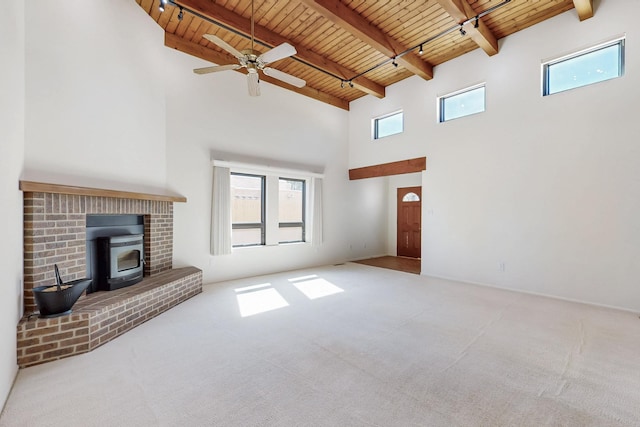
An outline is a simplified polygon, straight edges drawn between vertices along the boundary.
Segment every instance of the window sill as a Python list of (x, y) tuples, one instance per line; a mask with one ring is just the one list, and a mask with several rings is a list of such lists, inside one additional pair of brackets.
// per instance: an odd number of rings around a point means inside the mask
[(266, 248), (284, 247), (289, 246), (306, 245), (310, 245), (310, 242), (303, 241), (305, 242), (291, 242), (285, 243), (267, 244), (263, 245), (243, 246), (233, 247), (231, 252), (238, 251), (242, 251), (254, 249), (254, 250), (258, 250)]

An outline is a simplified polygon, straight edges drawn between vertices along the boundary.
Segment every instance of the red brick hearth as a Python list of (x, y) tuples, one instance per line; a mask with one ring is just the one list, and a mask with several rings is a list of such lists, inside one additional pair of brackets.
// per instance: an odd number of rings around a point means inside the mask
[[(22, 180), (20, 184), (24, 199), (24, 306), (25, 316), (18, 325), (18, 364), (23, 367), (89, 351), (200, 292), (202, 288), (202, 275), (200, 270), (192, 268), (172, 270), (173, 224), (173, 202), (186, 202), (183, 197), (146, 194), (28, 182)], [(92, 293), (81, 297), (74, 306), (72, 314), (50, 319), (39, 319), (32, 314), (37, 311), (32, 291), (34, 287), (55, 284), (54, 264), (58, 265), (62, 277), (67, 281), (87, 277), (86, 252), (86, 214), (134, 214), (144, 216), (145, 278), (141, 283), (117, 291)]]
[(202, 288), (202, 271), (194, 267), (186, 267), (166, 271), (145, 279), (136, 285), (108, 292), (96, 292), (80, 298), (73, 308), (73, 313), (69, 315), (45, 319), (41, 319), (35, 316), (25, 318), (19, 323), (17, 336), (18, 352), (17, 362), (20, 368), (90, 351), (201, 292)]

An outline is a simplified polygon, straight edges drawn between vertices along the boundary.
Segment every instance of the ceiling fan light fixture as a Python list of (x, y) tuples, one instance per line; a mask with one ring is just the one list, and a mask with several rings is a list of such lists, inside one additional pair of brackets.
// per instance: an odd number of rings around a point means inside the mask
[[(238, 60), (239, 64), (234, 64), (220, 65), (196, 69), (193, 71), (197, 74), (206, 74), (220, 71), (231, 70), (236, 70), (240, 68), (246, 68), (248, 73), (247, 77), (249, 96), (260, 96), (259, 82), (260, 82), (259, 72), (263, 73), (267, 76), (298, 88), (302, 88), (306, 85), (306, 81), (277, 69), (271, 68), (266, 66), (267, 64), (281, 60), (294, 55), (297, 53), (295, 47), (286, 42), (280, 44), (261, 54), (254, 50), (254, 25), (253, 0), (251, 0), (251, 48), (240, 51), (235, 48), (218, 36), (211, 34), (203, 34), (203, 37), (220, 48), (230, 53)], [(182, 6), (174, 4), (172, 0), (161, 0), (161, 2), (169, 2), (176, 6), (180, 7), (180, 15), (183, 11)], [(194, 13), (194, 12), (187, 8), (187, 11)]]
[(256, 69), (249, 69), (249, 73), (247, 75), (248, 88), (248, 92), (250, 96), (255, 97), (260, 95), (259, 76)]

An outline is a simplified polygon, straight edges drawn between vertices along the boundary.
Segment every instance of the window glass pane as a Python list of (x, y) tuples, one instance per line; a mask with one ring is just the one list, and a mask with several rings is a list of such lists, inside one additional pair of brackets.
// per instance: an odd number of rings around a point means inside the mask
[(402, 202), (409, 202), (420, 201), (420, 199), (418, 195), (416, 193), (410, 192), (403, 196)]
[(374, 119), (374, 139), (377, 139), (396, 134), (403, 132), (403, 112), (399, 112), (385, 117)]
[(244, 229), (232, 229), (232, 246), (239, 246), (258, 245), (262, 245), (262, 234), (260, 228), (248, 228)]
[(303, 192), (305, 182), (301, 180), (281, 179), (279, 181), (279, 222), (303, 222), (304, 193)]
[(305, 180), (279, 178), (279, 223), (278, 240), (280, 243), (289, 242), (299, 242), (304, 241), (305, 213)]
[(230, 178), (231, 186), (231, 202), (232, 230), (231, 237), (233, 246), (261, 245), (265, 243), (264, 238), (264, 176), (232, 173)]
[(301, 242), (303, 239), (303, 226), (297, 227), (280, 227), (279, 230), (278, 240), (280, 243), (287, 242)]
[(261, 223), (262, 219), (263, 177), (259, 176), (247, 175), (231, 174), (232, 223), (236, 224), (249, 223)]
[(464, 92), (453, 95), (440, 98), (440, 122), (446, 121), (477, 113), (485, 111), (485, 87), (481, 86)]
[(545, 65), (545, 88), (544, 95), (547, 95), (615, 78), (622, 75), (622, 50), (623, 46), (622, 41), (615, 42), (615, 44), (584, 53), (558, 62)]

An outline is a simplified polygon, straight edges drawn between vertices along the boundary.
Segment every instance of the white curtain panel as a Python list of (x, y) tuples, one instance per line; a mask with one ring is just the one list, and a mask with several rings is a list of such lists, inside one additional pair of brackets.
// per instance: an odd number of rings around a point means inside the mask
[(323, 206), (322, 202), (323, 198), (323, 182), (322, 178), (313, 177), (312, 179), (311, 216), (312, 214), (311, 221), (312, 226), (311, 241), (312, 246), (320, 246), (323, 242)]
[(232, 245), (231, 238), (231, 210), (230, 169), (226, 167), (220, 167), (214, 166), (213, 171), (212, 217), (211, 238), (211, 253), (214, 255), (220, 255), (231, 254)]

